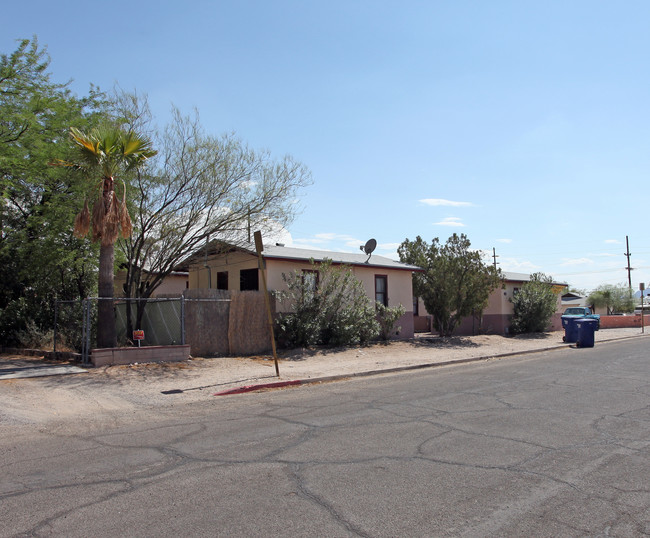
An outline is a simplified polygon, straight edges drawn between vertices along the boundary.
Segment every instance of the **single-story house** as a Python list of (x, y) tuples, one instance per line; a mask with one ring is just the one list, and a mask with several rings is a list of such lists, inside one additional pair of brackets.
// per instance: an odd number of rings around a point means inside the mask
[[(402, 304), (407, 311), (397, 323), (401, 328), (399, 338), (408, 339), (414, 336), (413, 311), (412, 274), (421, 268), (373, 254), (336, 252), (287, 247), (282, 244), (264, 245), (263, 255), (265, 266), (267, 287), (271, 291), (280, 291), (287, 288), (282, 276), (295, 270), (309, 272), (312, 268), (310, 259), (317, 263), (327, 259), (336, 265), (348, 265), (357, 279), (361, 281), (369, 298), (380, 302), (390, 307)], [(211, 288), (235, 291), (259, 290), (263, 287), (258, 267), (258, 257), (254, 245), (249, 243), (242, 245), (230, 245), (215, 241), (208, 245), (185, 262), (189, 272), (189, 289)], [(282, 311), (283, 306), (278, 304), (278, 311)]]
[[(189, 286), (188, 281), (189, 273), (186, 271), (173, 271), (164, 278), (159, 286), (153, 292), (152, 297), (158, 297), (162, 296), (169, 297), (176, 296), (180, 297)], [(125, 297), (125, 292), (124, 287), (126, 280), (126, 270), (121, 269), (115, 274), (114, 283), (114, 297)], [(145, 274), (144, 278), (146, 281), (147, 275), (147, 271), (143, 271)]]
[[(503, 272), (503, 285), (493, 290), (489, 297), (487, 306), (483, 312), (480, 319), (470, 317), (463, 319), (460, 325), (453, 334), (460, 335), (472, 335), (482, 333), (507, 335), (510, 324), (510, 320), (515, 311), (511, 300), (525, 283), (530, 281), (532, 275), (521, 273)], [(561, 315), (563, 311), (561, 299), (562, 292), (566, 287), (567, 283), (553, 282), (552, 285), (557, 295), (557, 305), (556, 312), (551, 321), (551, 330), (561, 330)], [(431, 320), (421, 300), (416, 310), (415, 325), (423, 332), (431, 330)]]

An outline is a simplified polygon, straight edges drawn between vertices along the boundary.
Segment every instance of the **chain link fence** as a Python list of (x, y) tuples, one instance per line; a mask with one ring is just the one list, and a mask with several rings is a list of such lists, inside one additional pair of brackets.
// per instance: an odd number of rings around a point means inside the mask
[(134, 299), (89, 297), (81, 301), (57, 301), (55, 321), (55, 344), (59, 349), (62, 345), (81, 353), (83, 363), (89, 364), (91, 350), (97, 347), (97, 310), (100, 301), (112, 301), (116, 324), (117, 347), (179, 345), (190, 344), (195, 356), (217, 356), (260, 353), (271, 346), (263, 295), (259, 291), (231, 292), (220, 290), (190, 290), (187, 296), (164, 298)]
[[(126, 346), (134, 344), (133, 330), (139, 330), (144, 332), (144, 338), (140, 342), (149, 346), (158, 345), (176, 345), (184, 343), (184, 318), (183, 314), (184, 298), (160, 298), (115, 300), (114, 305), (116, 320), (116, 331), (118, 336), (117, 340), (118, 346)], [(129, 317), (131, 322), (131, 331), (129, 330)]]
[(83, 344), (83, 326), (85, 318), (85, 308), (83, 300), (78, 299), (76, 300), (56, 300), (54, 312), (53, 352), (81, 352)]

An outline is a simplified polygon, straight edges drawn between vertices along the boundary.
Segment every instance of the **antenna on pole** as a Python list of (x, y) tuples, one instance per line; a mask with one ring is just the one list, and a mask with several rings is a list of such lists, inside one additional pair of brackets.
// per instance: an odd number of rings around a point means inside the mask
[(496, 251), (494, 247), (493, 248), (493, 257), (492, 255), (494, 262), (494, 266), (496, 270), (498, 265), (500, 264), (497, 262), (498, 255), (496, 255)]

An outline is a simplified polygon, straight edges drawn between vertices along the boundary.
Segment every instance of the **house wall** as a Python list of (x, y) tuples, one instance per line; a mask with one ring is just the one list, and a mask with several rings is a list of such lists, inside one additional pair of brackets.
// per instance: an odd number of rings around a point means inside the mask
[(189, 289), (217, 289), (217, 273), (223, 271), (228, 273), (228, 291), (240, 291), (240, 270), (251, 269), (258, 267), (258, 259), (256, 256), (242, 252), (234, 252), (222, 254), (217, 257), (212, 257), (207, 260), (207, 269), (203, 264), (199, 264), (191, 266), (189, 272)]
[[(366, 294), (374, 301), (375, 295), (375, 275), (387, 275), (388, 307), (395, 306), (402, 304), (405, 308), (405, 313), (397, 323), (401, 328), (399, 338), (411, 338), (414, 334), (414, 328), (412, 298), (412, 277), (409, 271), (379, 268), (371, 266), (366, 267), (352, 266), (352, 270), (355, 277), (362, 282)], [(218, 257), (208, 258), (207, 263), (209, 270), (200, 263), (189, 268), (189, 289), (201, 289), (208, 288), (210, 283), (212, 289), (216, 289), (217, 283), (217, 272), (222, 271), (228, 271), (228, 290), (233, 291), (239, 290), (240, 277), (240, 270), (258, 268), (258, 256), (240, 252), (235, 252), (219, 255)], [(288, 289), (281, 275), (297, 270), (301, 271), (314, 269), (308, 261), (301, 261), (266, 259), (266, 270), (267, 286), (270, 291), (280, 291)], [(277, 312), (285, 312), (289, 310), (289, 306), (277, 302)]]
[(159, 287), (155, 291), (154, 296), (181, 296), (188, 287), (188, 276), (180, 275), (170, 275), (165, 278)]
[[(152, 295), (152, 297), (166, 296), (180, 297), (188, 287), (188, 276), (183, 274), (171, 274), (164, 278), (161, 284), (156, 289)], [(123, 286), (126, 280), (126, 271), (119, 271), (115, 274), (114, 283), (114, 297), (125, 297)]]
[[(370, 266), (366, 267), (352, 266), (351, 268), (354, 275), (362, 284), (367, 296), (374, 301), (375, 295), (375, 275), (383, 275), (387, 277), (388, 307), (403, 305), (405, 309), (405, 313), (397, 323), (401, 328), (399, 338), (412, 338), (414, 334), (412, 280), (411, 272)], [(301, 271), (314, 269), (309, 262), (302, 262), (267, 259), (266, 263), (267, 269), (267, 285), (269, 289), (277, 291), (286, 290), (287, 286), (282, 277), (282, 273), (287, 274), (297, 270)], [(277, 303), (278, 312), (285, 312), (289, 310), (289, 305)]]
[[(511, 301), (517, 290), (521, 289), (525, 283), (524, 281), (506, 281), (503, 286), (493, 290), (488, 299), (488, 304), (480, 321), (470, 316), (462, 320), (458, 328), (454, 331), (454, 335), (473, 335), (481, 333), (507, 335), (514, 309)], [(562, 308), (561, 294), (557, 294), (556, 312), (551, 318), (549, 330), (562, 330), (561, 319)], [(426, 309), (422, 305), (420, 313), (426, 315)], [(424, 324), (417, 319), (418, 327)]]

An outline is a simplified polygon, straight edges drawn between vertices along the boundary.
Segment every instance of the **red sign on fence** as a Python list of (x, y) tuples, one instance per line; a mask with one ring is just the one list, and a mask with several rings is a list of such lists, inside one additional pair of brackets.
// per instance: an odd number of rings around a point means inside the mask
[(134, 330), (133, 333), (133, 340), (144, 340), (144, 331), (142, 330)]

